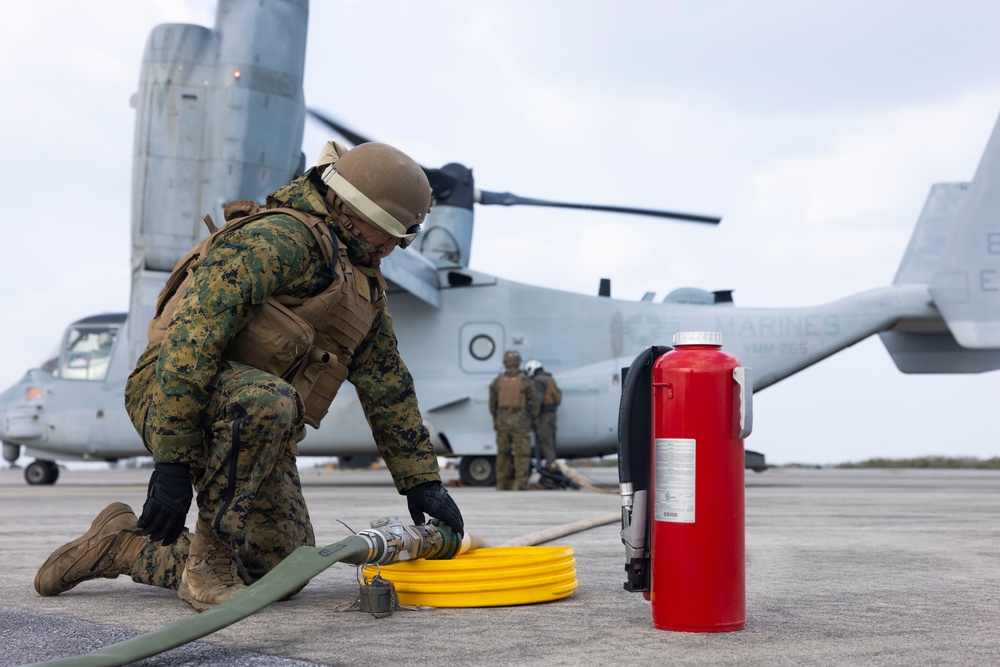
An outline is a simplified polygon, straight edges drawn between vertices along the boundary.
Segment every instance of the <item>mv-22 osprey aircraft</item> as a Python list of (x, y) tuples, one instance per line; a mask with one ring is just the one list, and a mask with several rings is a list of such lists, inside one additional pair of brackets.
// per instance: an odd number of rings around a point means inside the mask
[[(1000, 209), (1000, 131), (995, 129), (973, 182), (933, 185), (893, 284), (813, 307), (777, 309), (735, 307), (729, 293), (682, 287), (655, 304), (650, 296), (634, 303), (610, 298), (609, 288), (591, 296), (516, 283), (469, 268), (474, 205), (542, 205), (633, 213), (712, 223), (716, 218), (671, 212), (550, 202), (476, 189), (471, 171), (458, 163), (426, 170), (434, 189), (435, 207), (412, 247), (391, 254), (383, 264), (400, 349), (415, 379), (419, 403), (438, 454), (459, 457), (462, 477), (470, 484), (491, 484), (494, 476), (495, 435), (487, 406), (488, 384), (501, 368), (501, 353), (511, 347), (540, 362), (556, 377), (564, 395), (559, 422), (559, 455), (570, 459), (615, 453), (622, 370), (648, 346), (668, 344), (677, 331), (716, 331), (752, 373), (754, 390), (762, 389), (874, 334), (879, 335), (900, 370), (906, 373), (972, 373), (1000, 369), (1000, 221), (993, 213)], [(302, 91), (308, 0), (219, 0), (215, 28), (174, 24), (156, 26), (148, 39), (139, 84), (133, 170), (131, 303), (128, 313), (99, 314), (70, 324), (56, 355), (0, 396), (0, 436), (5, 460), (15, 462), (22, 452), (37, 459), (24, 471), (29, 484), (52, 484), (58, 476), (57, 460), (115, 460), (147, 454), (122, 407), (124, 381), (146, 343), (145, 330), (159, 292), (174, 264), (207, 233), (200, 221), (205, 213), (220, 221), (226, 200), (262, 198), (303, 170), (302, 137), (307, 112)], [(378, 454), (356, 396), (345, 389), (318, 430), (311, 430), (299, 448), (303, 455), (372, 456)], [(313, 113), (351, 142), (365, 141), (321, 114)], [(749, 453), (748, 467), (762, 467), (764, 457)]]

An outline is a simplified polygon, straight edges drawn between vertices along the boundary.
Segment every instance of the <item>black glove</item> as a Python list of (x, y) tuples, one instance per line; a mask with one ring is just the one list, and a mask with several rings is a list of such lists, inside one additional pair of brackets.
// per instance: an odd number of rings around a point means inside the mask
[(425, 524), (424, 512), (425, 513), (447, 525), (460, 537), (464, 534), (464, 523), (461, 513), (454, 501), (439, 481), (428, 481), (414, 487), (406, 492), (408, 508), (415, 526)]
[(141, 534), (147, 536), (153, 541), (162, 541), (163, 545), (173, 544), (184, 529), (185, 520), (193, 498), (193, 494), (188, 465), (179, 463), (156, 463), (148, 485), (147, 497), (137, 524)]

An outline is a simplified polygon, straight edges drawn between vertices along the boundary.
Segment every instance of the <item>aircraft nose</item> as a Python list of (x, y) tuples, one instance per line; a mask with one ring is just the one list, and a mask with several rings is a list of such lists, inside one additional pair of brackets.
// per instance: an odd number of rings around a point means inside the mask
[(40, 441), (43, 436), (43, 430), (39, 419), (40, 405), (32, 405), (22, 403), (0, 409), (0, 441), (16, 443), (26, 443)]

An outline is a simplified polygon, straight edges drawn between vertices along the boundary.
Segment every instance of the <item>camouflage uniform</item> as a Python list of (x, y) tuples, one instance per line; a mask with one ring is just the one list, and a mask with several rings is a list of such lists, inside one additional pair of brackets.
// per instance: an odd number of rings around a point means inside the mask
[[(273, 214), (222, 235), (197, 264), (192, 279), (177, 306), (162, 342), (148, 346), (126, 384), (126, 409), (156, 462), (189, 464), (200, 518), (220, 536), (231, 538), (239, 558), (252, 581), (262, 576), (298, 546), (316, 543), (295, 466), (297, 444), (305, 435), (303, 405), (299, 395), (286, 380), (227, 358), (226, 348), (271, 296), (314, 297), (338, 279), (308, 228), (291, 215)], [(440, 480), (437, 462), (419, 412), (411, 375), (400, 357), (390, 315), (383, 307), (349, 361), (347, 381), (354, 385), (380, 451), (401, 494), (424, 482)], [(359, 264), (374, 248), (345, 231), (329, 213), (312, 171), (268, 196), (267, 208), (288, 207), (323, 217), (375, 295), (382, 295), (378, 271)], [(149, 541), (132, 569), (133, 580), (176, 590), (187, 554), (189, 535), (186, 530), (172, 546)]]
[[(531, 453), (530, 430), (531, 425), (538, 415), (539, 401), (533, 382), (516, 367), (509, 367), (491, 382), (489, 393), (489, 406), (493, 419), (496, 432), (497, 455), (496, 460), (496, 490), (527, 490), (530, 473), (530, 459)], [(504, 407), (501, 385), (508, 377), (521, 384), (516, 391), (519, 396), (517, 407)]]
[(552, 375), (542, 370), (537, 370), (533, 377), (535, 387), (541, 402), (539, 415), (534, 423), (534, 430), (539, 450), (539, 456), (545, 460), (545, 464), (549, 470), (556, 470), (556, 431), (557, 421), (556, 412), (560, 402), (561, 396), (556, 387), (549, 388), (550, 383), (555, 386), (555, 381)]

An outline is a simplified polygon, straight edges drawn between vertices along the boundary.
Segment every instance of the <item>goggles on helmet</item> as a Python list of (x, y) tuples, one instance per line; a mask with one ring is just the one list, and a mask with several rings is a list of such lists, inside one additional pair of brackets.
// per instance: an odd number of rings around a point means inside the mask
[(365, 195), (337, 172), (335, 166), (330, 166), (323, 174), (322, 179), (333, 191), (356, 210), (368, 222), (384, 232), (397, 239), (399, 247), (406, 248), (413, 240), (420, 228), (419, 223), (406, 227), (394, 217)]

